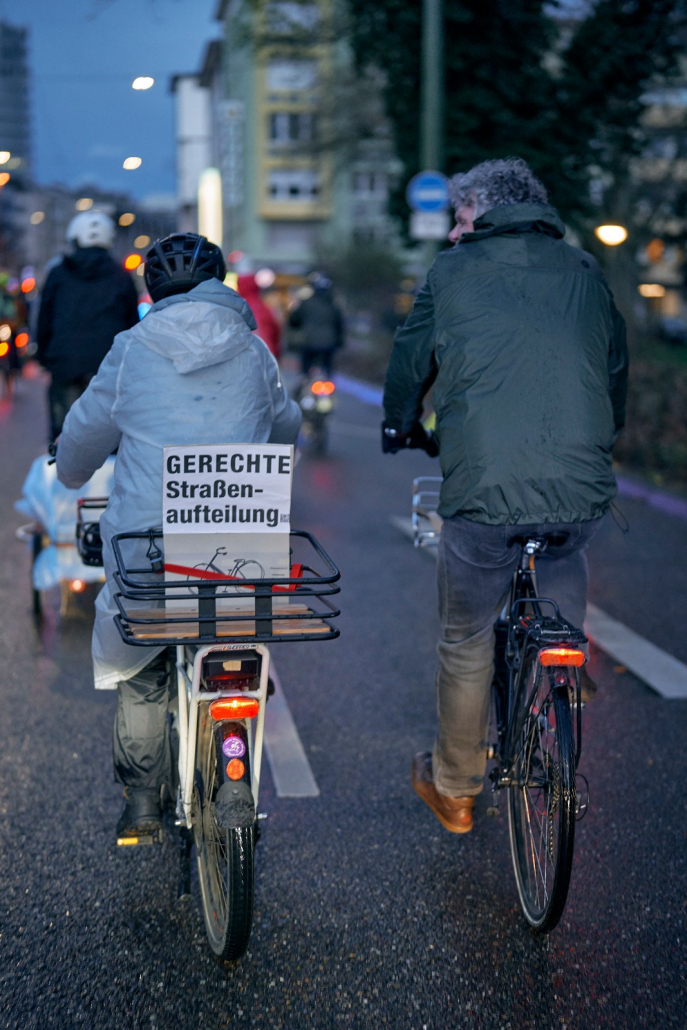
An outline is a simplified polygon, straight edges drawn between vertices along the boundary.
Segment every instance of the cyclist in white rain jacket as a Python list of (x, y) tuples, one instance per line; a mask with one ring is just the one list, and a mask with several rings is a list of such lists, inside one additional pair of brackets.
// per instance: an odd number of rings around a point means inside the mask
[(57, 452), (57, 476), (66, 486), (79, 489), (117, 448), (114, 488), (100, 523), (107, 581), (96, 602), (93, 650), (95, 687), (119, 689), (114, 738), (115, 779), (125, 786), (126, 806), (117, 827), (118, 835), (158, 827), (161, 819), (160, 791), (172, 772), (166, 719), (169, 684), (165, 649), (135, 648), (122, 642), (113, 620), (117, 610), (112, 599), (114, 560), (110, 539), (116, 533), (162, 525), (162, 452), (163, 446), (206, 443), (295, 443), (300, 424), (300, 411), (282, 385), (277, 364), (264, 343), (250, 331), (257, 327), (248, 304), (235, 292), (222, 284), (227, 270), (220, 250), (200, 235), (175, 234), (155, 243), (146, 256), (145, 277), (154, 306), (139, 324), (119, 334), (85, 393), (73, 406), (66, 419)]

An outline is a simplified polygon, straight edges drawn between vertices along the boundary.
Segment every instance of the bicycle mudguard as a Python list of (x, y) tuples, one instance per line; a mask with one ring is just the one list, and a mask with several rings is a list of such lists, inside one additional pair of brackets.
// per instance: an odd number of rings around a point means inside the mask
[(218, 826), (223, 829), (251, 828), (255, 823), (256, 819), (255, 804), (250, 786), (246, 781), (225, 781), (217, 793), (214, 805), (214, 815)]

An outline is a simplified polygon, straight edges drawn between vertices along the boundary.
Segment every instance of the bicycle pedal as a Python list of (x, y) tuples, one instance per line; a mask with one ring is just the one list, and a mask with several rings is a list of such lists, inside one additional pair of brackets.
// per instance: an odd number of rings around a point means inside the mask
[(117, 838), (117, 847), (128, 846), (145, 846), (157, 844), (161, 845), (163, 840), (163, 833), (161, 827), (160, 829), (128, 836), (122, 836)]
[(487, 808), (486, 813), (488, 817), (497, 818), (500, 814), (500, 809), (496, 806), (491, 806)]

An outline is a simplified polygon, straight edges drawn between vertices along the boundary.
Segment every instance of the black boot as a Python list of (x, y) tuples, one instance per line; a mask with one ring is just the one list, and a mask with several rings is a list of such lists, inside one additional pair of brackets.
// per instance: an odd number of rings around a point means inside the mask
[(116, 827), (117, 838), (133, 838), (143, 836), (147, 837), (159, 835), (162, 827), (162, 813), (160, 789), (134, 788), (126, 786), (124, 790), (126, 804)]

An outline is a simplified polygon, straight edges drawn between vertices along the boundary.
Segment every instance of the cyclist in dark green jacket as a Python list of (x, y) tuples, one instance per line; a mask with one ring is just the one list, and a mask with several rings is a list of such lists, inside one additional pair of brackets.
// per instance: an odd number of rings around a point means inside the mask
[(443, 480), (439, 510), (444, 522), (438, 558), (442, 633), (438, 679), (439, 733), (433, 756), (417, 755), (412, 769), (415, 788), (447, 827), (457, 833), (471, 829), (473, 796), (480, 791), (485, 768), (494, 639), (493, 624), (504, 603), (519, 549), (508, 541), (525, 527), (554, 527), (568, 535), (565, 546), (549, 549), (538, 565), (541, 591), (559, 599), (563, 615), (580, 627), (584, 618), (587, 582), (585, 547), (616, 493), (610, 448), (624, 423), (628, 362), (624, 323), (594, 257), (563, 242), (564, 226), (547, 201), (546, 190), (521, 159), (485, 162), (451, 181), (457, 224), (450, 237), (457, 245), (438, 256), (405, 324), (397, 333), (386, 379), (384, 398), (384, 450), (425, 444), (421, 401), (431, 386)]

